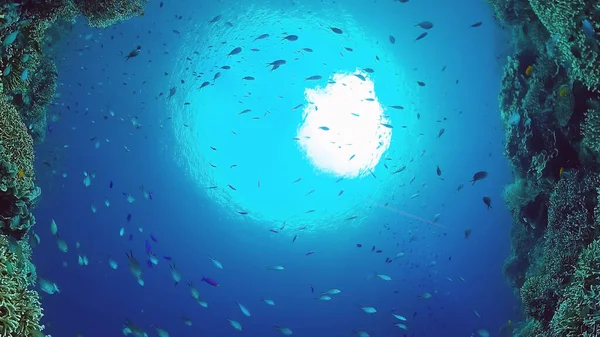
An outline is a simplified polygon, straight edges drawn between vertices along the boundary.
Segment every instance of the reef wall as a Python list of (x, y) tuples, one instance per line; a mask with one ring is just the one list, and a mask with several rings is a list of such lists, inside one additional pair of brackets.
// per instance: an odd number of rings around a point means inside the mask
[(141, 14), (148, 0), (39, 0), (35, 1), (3, 1), (0, 7), (0, 40), (2, 44), (0, 51), (0, 337), (39, 337), (44, 335), (41, 323), (42, 311), (38, 293), (33, 289), (37, 279), (35, 267), (31, 262), (32, 246), (39, 242), (33, 230), (35, 218), (32, 212), (41, 193), (40, 188), (35, 186), (36, 180), (34, 165), (34, 144), (43, 142), (46, 134), (46, 108), (54, 97), (59, 76), (53, 62), (45, 53), (46, 47), (54, 42), (62, 29), (71, 25), (77, 17), (84, 16), (90, 26), (102, 28)]
[(511, 34), (514, 52), (505, 65), (499, 97), (501, 117), (505, 127), (505, 155), (513, 167), (514, 181), (504, 189), (504, 200), (513, 217), (511, 235), (512, 249), (503, 266), (504, 275), (522, 302), (523, 322), (502, 329), (503, 336), (546, 336), (551, 337), (600, 336), (600, 208), (598, 196), (600, 189), (600, 2), (577, 0), (488, 0), (493, 9), (498, 23)]

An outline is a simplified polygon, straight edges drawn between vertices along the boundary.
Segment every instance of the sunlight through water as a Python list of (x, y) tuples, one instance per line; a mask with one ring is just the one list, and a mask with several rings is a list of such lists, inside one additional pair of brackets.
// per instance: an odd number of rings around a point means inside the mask
[[(272, 228), (274, 223), (286, 222), (286, 228), (333, 229), (360, 224), (363, 217), (373, 210), (371, 200), (379, 198), (384, 193), (389, 195), (401, 180), (414, 173), (408, 170), (402, 175), (391, 176), (383, 162), (383, 157), (418, 156), (415, 149), (400, 145), (416, 142), (411, 130), (397, 131), (390, 126), (400, 123), (410, 126), (417, 121), (406, 111), (414, 109), (409, 100), (411, 91), (404, 87), (406, 71), (399, 67), (392, 50), (375, 39), (349, 15), (339, 11), (319, 12), (300, 6), (284, 13), (271, 11), (268, 7), (250, 6), (244, 10), (246, 14), (237, 18), (235, 27), (197, 24), (198, 33), (185, 36), (189, 41), (180, 50), (182, 60), (189, 56), (189, 62), (174, 63), (173, 77), (194, 83), (198, 89), (205, 82), (210, 83), (200, 89), (187, 92), (170, 100), (174, 135), (177, 140), (176, 159), (194, 184), (215, 203), (226, 217), (243, 218), (261, 223)], [(330, 25), (344, 26), (344, 35), (333, 34)], [(405, 105), (405, 112), (391, 111), (387, 105)], [(274, 70), (268, 64), (281, 59), (287, 62)], [(297, 41), (284, 40), (285, 34), (297, 34)], [(229, 55), (236, 47), (241, 47), (241, 52)], [(269, 37), (256, 39), (268, 31)], [(196, 36), (207, 37), (198, 42)]]
[(322, 171), (346, 178), (355, 178), (367, 174), (373, 170), (390, 144), (392, 129), (383, 125), (389, 125), (390, 121), (383, 116), (383, 110), (374, 93), (374, 83), (363, 74), (336, 73), (325, 88), (306, 89), (305, 94), (307, 101), (312, 103), (304, 111), (304, 121), (298, 132), (299, 142), (313, 164)]

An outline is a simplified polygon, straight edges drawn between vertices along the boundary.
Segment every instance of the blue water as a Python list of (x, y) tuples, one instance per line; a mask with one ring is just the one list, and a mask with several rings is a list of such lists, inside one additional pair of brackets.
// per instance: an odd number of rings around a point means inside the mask
[[(53, 128), (45, 143), (37, 147), (37, 171), (43, 194), (35, 213), (41, 244), (33, 255), (40, 276), (56, 282), (61, 293), (43, 296), (44, 323), (52, 336), (119, 336), (127, 319), (154, 336), (154, 324), (170, 332), (170, 336), (234, 336), (238, 334), (227, 322), (228, 317), (243, 324), (243, 335), (280, 336), (274, 325), (291, 328), (294, 336), (353, 336), (353, 329), (366, 331), (372, 336), (468, 336), (482, 327), (496, 337), (500, 327), (516, 317), (516, 300), (502, 277), (502, 262), (509, 252), (510, 217), (502, 203), (502, 188), (512, 177), (502, 152), (504, 136), (497, 106), (500, 76), (509, 41), (495, 23), (488, 6), (480, 1), (412, 1), (405, 3), (386, 1), (227, 2), (165, 1), (162, 8), (152, 0), (144, 15), (104, 30), (90, 29), (82, 18), (60, 43), (60, 53), (55, 55), (60, 75), (59, 95), (47, 113)], [(390, 139), (383, 153), (369, 162), (374, 168), (345, 176), (320, 168), (295, 138), (307, 118), (307, 90), (323, 90), (335, 74), (364, 74), (374, 86), (373, 95), (394, 128), (386, 131)], [(145, 286), (140, 286), (128, 270), (126, 253), (131, 251), (142, 264)], [(49, 228), (52, 218), (58, 223), (59, 236), (69, 244), (68, 253), (59, 252)], [(205, 309), (191, 298), (187, 282), (193, 282), (209, 305)], [(413, 41), (424, 30), (413, 25), (424, 19), (436, 24), (423, 40)], [(155, 267), (146, 267), (145, 240), (161, 261)], [(343, 291), (326, 302), (314, 300), (331, 287)], [(184, 279), (175, 287), (168, 264), (173, 262)], [(474, 185), (469, 182), (474, 172), (487, 170), (490, 176)], [(288, 62), (272, 73), (264, 64), (282, 58)], [(139, 44), (143, 51), (138, 57), (125, 61), (124, 57)], [(379, 312), (370, 315), (358, 309), (357, 305), (375, 307)], [(283, 33), (299, 35), (298, 42), (282, 41)], [(204, 81), (212, 82), (215, 72), (222, 72), (213, 85), (197, 90)], [(249, 308), (252, 317), (243, 316), (235, 301)], [(221, 284), (214, 288), (200, 280), (208, 276)], [(116, 271), (108, 267), (108, 256), (119, 262)], [(490, 195), (493, 209), (487, 209), (481, 198)], [(220, 270), (208, 259), (209, 254), (224, 264)], [(244, 47), (240, 55), (226, 56), (236, 46)], [(93, 177), (89, 188), (84, 186), (84, 171)], [(369, 277), (373, 273), (389, 275), (392, 281)], [(317, 82), (303, 80), (318, 73), (325, 78)], [(88, 266), (78, 265), (78, 255), (89, 258)], [(334, 34), (327, 26), (342, 28), (345, 34)], [(393, 176), (390, 172), (405, 164), (406, 170)], [(408, 319), (401, 323), (391, 315), (391, 311)], [(183, 325), (182, 315), (192, 319), (192, 326)], [(351, 139), (358, 145), (369, 133)], [(223, 17), (213, 25), (207, 22), (219, 14)], [(267, 270), (276, 264), (286, 268), (282, 271)], [(128, 203), (123, 193), (131, 194), (136, 202)], [(485, 23), (476, 29), (468, 27), (479, 20)], [(372, 75), (361, 71), (367, 66), (376, 70)], [(391, 105), (402, 105), (404, 110), (385, 109)], [(469, 239), (463, 238), (465, 229), (473, 229)], [(266, 305), (261, 298), (274, 300), (275, 306)], [(178, 87), (172, 98), (167, 99), (171, 87)], [(251, 41), (265, 32), (270, 38)], [(390, 264), (384, 260), (405, 253)], [(393, 326), (405, 322), (408, 331)], [(313, 52), (297, 53), (302, 48), (313, 48)], [(418, 298), (425, 293), (433, 294), (431, 299)], [(153, 197), (145, 198), (141, 186)], [(252, 113), (237, 114), (248, 107)], [(348, 109), (342, 101), (333, 104)], [(253, 75), (254, 81), (240, 80)]]

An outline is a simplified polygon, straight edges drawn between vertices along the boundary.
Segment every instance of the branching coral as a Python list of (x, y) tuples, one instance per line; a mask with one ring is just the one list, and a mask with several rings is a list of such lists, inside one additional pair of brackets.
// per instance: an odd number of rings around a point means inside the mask
[(561, 302), (550, 324), (550, 328), (553, 336), (569, 337), (592, 336), (597, 336), (600, 330), (600, 240), (595, 240), (582, 252), (577, 263), (572, 282), (567, 287)]
[(44, 140), (46, 129), (46, 110), (47, 106), (53, 99), (56, 91), (58, 76), (55, 64), (49, 59), (45, 58), (41, 62), (36, 75), (32, 81), (29, 92), (24, 94), (15, 96), (15, 102), (18, 106), (23, 120), (29, 126), (29, 130), (36, 144)]
[(600, 158), (600, 112), (596, 111), (590, 108), (585, 114), (585, 120), (581, 127), (581, 132), (583, 137), (581, 145), (587, 148), (596, 158)]
[(82, 15), (86, 17), (90, 26), (102, 28), (106, 27), (141, 14), (148, 0), (73, 0), (76, 6)]
[(0, 336), (13, 337), (25, 337), (38, 335), (43, 328), (40, 324), (42, 313), (37, 292), (27, 289), (33, 285), (33, 278), (30, 276), (36, 273), (29, 261), (31, 252), (29, 247), (26, 241), (22, 240), (17, 243), (11, 244), (7, 236), (0, 235)]
[(528, 278), (523, 285), (520, 292), (525, 313), (539, 321), (549, 321), (554, 313), (554, 308), (558, 300), (558, 296), (555, 291), (559, 289), (557, 281), (548, 275), (536, 275)]
[(17, 170), (16, 183), (18, 190), (28, 191), (33, 188), (34, 166), (33, 168), (34, 156), (33, 141), (20, 117), (18, 112), (10, 103), (0, 100), (0, 144), (4, 149), (7, 156), (10, 162), (15, 165)]
[(538, 0), (529, 0), (531, 7), (552, 36), (556, 37), (557, 45), (563, 61), (570, 66), (572, 78), (582, 82), (590, 89), (596, 91), (600, 89), (600, 68), (596, 65), (600, 64), (600, 55), (598, 51), (598, 42), (597, 37), (586, 36), (585, 32), (582, 26), (582, 21), (586, 19), (597, 32), (600, 28), (597, 18), (599, 6), (587, 6), (583, 0), (558, 0), (554, 1)]
[(573, 91), (565, 85), (558, 90), (554, 97), (553, 111), (559, 125), (559, 126), (564, 127), (568, 124), (573, 114), (574, 106), (574, 98)]

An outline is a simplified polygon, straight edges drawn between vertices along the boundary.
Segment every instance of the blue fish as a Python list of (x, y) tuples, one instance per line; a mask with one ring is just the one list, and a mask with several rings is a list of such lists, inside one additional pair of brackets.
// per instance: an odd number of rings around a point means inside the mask
[(127, 216), (127, 222), (130, 222), (131, 220), (131, 216), (133, 216), (129, 213)]
[(147, 264), (148, 268), (152, 268), (152, 264), (150, 260), (147, 260)]
[(158, 243), (158, 241), (155, 236), (151, 233), (150, 236), (151, 240), (155, 242), (156, 243)]
[(147, 254), (149, 254), (151, 250), (151, 246), (148, 240), (145, 240), (145, 250)]
[(133, 239), (133, 234), (130, 234), (129, 237), (129, 241), (132, 241)]
[(109, 183), (109, 188), (112, 189), (113, 188), (113, 184), (112, 179)]
[(172, 260), (172, 257), (168, 256), (163, 256), (164, 259), (170, 261)]
[(584, 34), (585, 34), (588, 39), (595, 40), (597, 39), (596, 34), (596, 33), (593, 26), (589, 20), (588, 19), (584, 19), (582, 22), (582, 26)]

